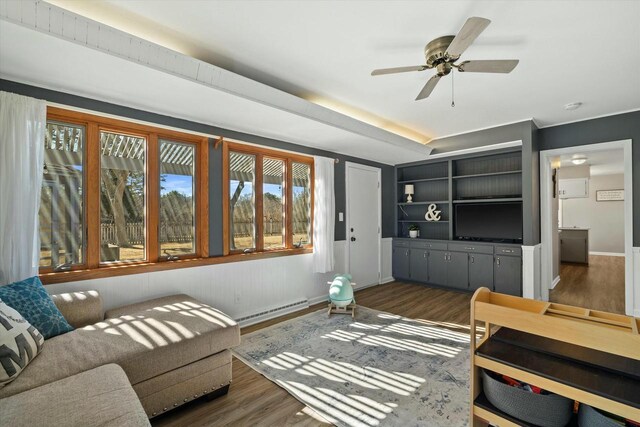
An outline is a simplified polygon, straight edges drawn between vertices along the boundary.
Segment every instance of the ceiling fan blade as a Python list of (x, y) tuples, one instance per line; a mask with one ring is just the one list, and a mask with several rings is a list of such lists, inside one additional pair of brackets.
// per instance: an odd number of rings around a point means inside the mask
[(431, 93), (437, 84), (440, 78), (440, 76), (439, 75), (435, 75), (429, 79), (418, 95), (415, 100), (417, 101), (428, 97)]
[(381, 69), (377, 69), (371, 72), (372, 77), (373, 76), (399, 73), (415, 71), (422, 71), (428, 68), (426, 65), (421, 65), (419, 66), (412, 66), (400, 67)]
[(462, 72), (470, 72), (493, 73), (510, 73), (518, 64), (520, 60), (480, 60), (476, 61), (465, 61), (459, 65), (458, 69)]
[(447, 50), (450, 57), (458, 58), (474, 41), (491, 22), (491, 21), (485, 18), (477, 17), (470, 17), (465, 23), (462, 28), (452, 41)]

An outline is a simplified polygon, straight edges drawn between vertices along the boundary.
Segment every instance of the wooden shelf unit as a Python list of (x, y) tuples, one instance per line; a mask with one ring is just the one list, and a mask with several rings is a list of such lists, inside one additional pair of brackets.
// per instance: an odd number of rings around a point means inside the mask
[[(550, 303), (495, 293), (486, 288), (479, 288), (471, 300), (471, 391), (470, 425), (481, 426), (481, 420), (500, 426), (527, 425), (501, 412), (487, 401), (482, 391), (480, 369), (487, 369), (537, 386), (549, 391), (628, 419), (640, 420), (640, 393), (636, 393), (640, 372), (640, 319), (631, 317), (565, 305)], [(522, 346), (518, 342), (495, 338), (505, 331), (507, 336), (527, 336), (534, 345)], [(579, 362), (564, 355), (572, 352), (590, 360), (588, 364), (583, 360)], [(621, 373), (626, 366), (633, 370), (628, 376)], [(478, 331), (477, 322), (484, 322), (484, 329)], [(603, 361), (607, 366), (600, 365), (597, 361)], [(549, 353), (557, 350), (554, 356)]]

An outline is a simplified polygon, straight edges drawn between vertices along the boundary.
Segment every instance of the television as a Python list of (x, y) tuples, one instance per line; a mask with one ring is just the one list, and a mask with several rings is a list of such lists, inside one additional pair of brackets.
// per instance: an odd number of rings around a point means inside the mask
[(523, 229), (522, 224), (522, 203), (517, 202), (503, 203), (494, 202), (496, 203), (479, 203), (457, 204), (455, 208), (455, 216), (454, 231), (456, 239), (467, 240), (517, 243), (522, 242)]

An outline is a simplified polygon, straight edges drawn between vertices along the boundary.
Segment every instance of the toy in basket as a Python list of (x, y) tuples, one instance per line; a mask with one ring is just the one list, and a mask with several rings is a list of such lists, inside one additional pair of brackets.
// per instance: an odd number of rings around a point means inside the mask
[(328, 314), (329, 316), (333, 313), (340, 314), (351, 314), (354, 318), (356, 306), (351, 279), (352, 279), (351, 275), (347, 274), (336, 275), (332, 281), (327, 283), (330, 285), (329, 296)]

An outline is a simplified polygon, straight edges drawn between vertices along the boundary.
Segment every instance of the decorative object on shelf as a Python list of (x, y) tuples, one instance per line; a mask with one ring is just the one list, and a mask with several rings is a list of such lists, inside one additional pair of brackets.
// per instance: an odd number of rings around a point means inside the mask
[(338, 314), (351, 314), (354, 319), (356, 306), (351, 279), (353, 277), (349, 274), (344, 274), (342, 275), (336, 275), (332, 281), (327, 283), (330, 285), (329, 294), (328, 316), (329, 316), (333, 313)]
[(440, 221), (441, 217), (441, 212), (440, 210), (436, 210), (436, 205), (437, 204), (433, 203), (428, 206), (428, 209), (425, 215), (425, 218), (427, 221), (434, 222)]
[(412, 238), (417, 238), (419, 234), (419, 229), (418, 225), (414, 224), (412, 224), (408, 226), (409, 232), (409, 237)]
[(414, 193), (414, 185), (412, 184), (406, 184), (404, 187), (404, 192), (407, 197), (406, 202), (408, 203), (412, 203), (413, 201), (412, 196)]
[(596, 201), (624, 201), (624, 192), (623, 188), (618, 190), (600, 190), (596, 191)]

